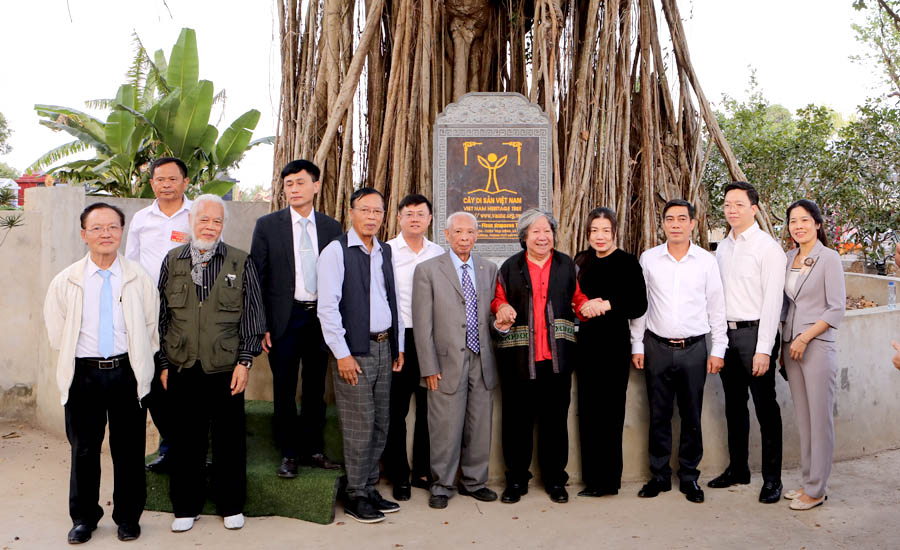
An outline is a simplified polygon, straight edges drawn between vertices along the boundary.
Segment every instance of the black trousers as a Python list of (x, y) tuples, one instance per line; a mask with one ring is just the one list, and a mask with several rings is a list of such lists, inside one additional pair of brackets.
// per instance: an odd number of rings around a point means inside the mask
[(168, 385), (173, 414), (177, 421), (174, 426), (172, 453), (173, 467), (170, 479), (170, 496), (175, 517), (194, 517), (200, 514), (206, 499), (206, 483), (205, 466), (208, 446), (211, 439), (213, 460), (211, 486), (218, 515), (224, 516), (242, 513), (246, 489), (246, 436), (244, 406), (244, 393), (232, 396), (230, 386), (233, 372), (205, 374), (199, 362), (178, 372), (172, 367), (169, 372)]
[(163, 387), (159, 376), (161, 371), (159, 367), (158, 356), (154, 356), (154, 361), (156, 368), (154, 377), (151, 386), (150, 392), (144, 399), (144, 403), (159, 433), (160, 439), (158, 451), (160, 455), (164, 455), (168, 453), (171, 445), (171, 408), (168, 401), (168, 393)]
[[(276, 444), (280, 447), (283, 457), (294, 458), (322, 453), (324, 446), (323, 433), (326, 409), (324, 397), (328, 357), (315, 309), (306, 309), (295, 303), (288, 326), (284, 334), (274, 341), (268, 357), (273, 377), (274, 411), (274, 429)], [(302, 364), (302, 395), (301, 410), (298, 418), (296, 396), (301, 360)]]
[(776, 397), (776, 361), (780, 348), (778, 337), (770, 357), (770, 367), (763, 376), (752, 376), (752, 359), (756, 351), (758, 327), (747, 327), (728, 331), (729, 343), (725, 358), (725, 365), (720, 374), (725, 396), (730, 468), (737, 473), (749, 472), (749, 453), (748, 446), (750, 425), (748, 403), (748, 390), (752, 395), (757, 418), (760, 426), (762, 449), (762, 473), (764, 481), (780, 482), (782, 458), (782, 424), (780, 410)]
[(622, 440), (625, 414), (626, 395), (631, 363), (630, 345), (626, 335), (624, 340), (606, 347), (598, 347), (597, 340), (580, 343), (580, 360), (577, 368), (578, 384), (578, 413), (583, 480), (587, 488), (611, 491), (620, 489), (623, 466)]
[(100, 369), (92, 366), (78, 365), (78, 360), (65, 409), (66, 434), (71, 446), (71, 464), (69, 502), (69, 513), (74, 524), (96, 525), (104, 513), (99, 503), (100, 473), (100, 454), (108, 418), (110, 438), (110, 449), (114, 469), (113, 520), (118, 524), (135, 524), (139, 522), (146, 499), (144, 464), (146, 425), (146, 411), (137, 398), (137, 383), (133, 372), (128, 364), (112, 369)]
[(506, 475), (507, 483), (525, 485), (532, 476), (529, 471), (533, 453), (533, 436), (535, 423), (538, 428), (538, 461), (545, 488), (549, 491), (554, 488), (564, 486), (569, 477), (565, 470), (568, 457), (568, 410), (571, 398), (571, 373), (553, 373), (551, 361), (536, 362), (536, 379), (521, 379), (515, 366), (506, 365), (501, 371), (502, 397), (502, 445), (504, 458), (507, 469)]
[(658, 341), (648, 334), (644, 337), (646, 382), (650, 412), (650, 425), (649, 444), (650, 470), (653, 477), (665, 481), (670, 481), (672, 473), (670, 462), (672, 446), (672, 428), (673, 404), (677, 400), (681, 424), (679, 451), (679, 469), (678, 476), (681, 481), (696, 481), (699, 477), (698, 465), (703, 455), (701, 424), (701, 413), (704, 387), (707, 371), (707, 348), (705, 340), (701, 340), (683, 349), (673, 348)]
[[(415, 345), (413, 329), (408, 327), (405, 331), (405, 346), (404, 365), (401, 371), (392, 373), (390, 401), (390, 422), (386, 446), (382, 456), (382, 460), (386, 477), (394, 484), (405, 483), (410, 480), (410, 474), (416, 478), (430, 479), (430, 453), (427, 414), (427, 389), (421, 386), (421, 378)], [(412, 395), (416, 398), (416, 415), (413, 439), (413, 452), (412, 469), (410, 469), (407, 452), (407, 436), (406, 421)]]

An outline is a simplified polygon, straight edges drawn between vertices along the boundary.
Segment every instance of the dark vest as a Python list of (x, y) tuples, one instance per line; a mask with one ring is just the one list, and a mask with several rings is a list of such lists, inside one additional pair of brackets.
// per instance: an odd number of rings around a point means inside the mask
[[(339, 308), (345, 333), (345, 339), (352, 356), (368, 355), (370, 343), (370, 285), (371, 271), (370, 256), (356, 246), (348, 247), (348, 233), (344, 233), (337, 239), (343, 249), (344, 267), (344, 277), (342, 285), (342, 296), (339, 304)], [(390, 307), (392, 324), (389, 330), (392, 359), (399, 357), (398, 341), (398, 319), (391, 250), (390, 245), (381, 241), (382, 253), (382, 266), (388, 302)]]
[[(168, 252), (169, 277), (164, 291), (171, 317), (163, 344), (166, 355), (171, 364), (179, 369), (190, 368), (199, 360), (205, 373), (227, 372), (233, 370), (237, 360), (239, 340), (239, 327), (243, 304), (243, 276), (247, 253), (225, 244), (226, 252), (222, 267), (205, 302), (200, 302), (191, 275), (191, 258), (177, 258), (187, 245), (183, 245)], [(236, 275), (230, 286), (225, 279), (226, 273)]]
[[(499, 364), (506, 368), (513, 368), (523, 380), (536, 378), (535, 361), (533, 295), (532, 284), (526, 261), (526, 252), (522, 251), (506, 260), (498, 270), (498, 279), (505, 290), (507, 301), (517, 312), (516, 321), (508, 333), (500, 338), (497, 351)], [(569, 373), (576, 356), (574, 322), (575, 317), (571, 305), (576, 288), (575, 267), (570, 257), (555, 250), (552, 254), (545, 317), (554, 373)]]

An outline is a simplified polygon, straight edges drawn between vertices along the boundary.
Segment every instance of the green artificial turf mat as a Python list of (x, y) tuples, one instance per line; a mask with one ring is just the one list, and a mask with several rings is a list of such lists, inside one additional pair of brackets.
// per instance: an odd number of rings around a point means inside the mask
[[(245, 516), (267, 516), (274, 515), (295, 518), (322, 524), (332, 523), (334, 516), (334, 507), (339, 479), (344, 470), (326, 470), (300, 466), (298, 477), (291, 479), (281, 479), (274, 474), (281, 462), (280, 450), (275, 446), (272, 431), (273, 403), (266, 401), (247, 401), (245, 405), (247, 432), (247, 495), (244, 511)], [(169, 496), (169, 476), (147, 472), (147, 510), (172, 512)], [(335, 461), (343, 462), (342, 443), (336, 408), (331, 404), (326, 412), (325, 453)], [(208, 498), (202, 514), (215, 514), (214, 504)], [(156, 458), (156, 453), (147, 457), (147, 463)]]

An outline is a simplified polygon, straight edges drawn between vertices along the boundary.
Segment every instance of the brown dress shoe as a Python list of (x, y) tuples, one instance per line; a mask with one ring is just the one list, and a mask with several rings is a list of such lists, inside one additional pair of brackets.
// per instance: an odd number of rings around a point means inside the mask
[(328, 457), (321, 453), (306, 456), (302, 461), (302, 465), (329, 470), (337, 470), (340, 466), (329, 459)]

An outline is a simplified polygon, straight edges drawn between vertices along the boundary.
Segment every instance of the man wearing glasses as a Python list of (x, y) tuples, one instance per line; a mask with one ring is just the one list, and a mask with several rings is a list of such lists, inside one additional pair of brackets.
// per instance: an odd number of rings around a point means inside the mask
[(50, 284), (44, 305), (44, 317), (51, 347), (58, 350), (57, 380), (65, 413), (66, 433), (72, 449), (69, 491), (69, 511), (73, 524), (67, 539), (70, 544), (87, 543), (104, 513), (98, 502), (100, 485), (100, 454), (108, 419), (110, 436), (109, 443), (115, 474), (112, 518), (118, 526), (118, 538), (124, 541), (137, 539), (141, 532), (139, 523), (146, 496), (144, 465), (146, 413), (140, 402), (149, 392), (154, 373), (153, 355), (159, 348), (157, 324), (159, 302), (155, 283), (139, 264), (117, 255), (125, 220), (121, 210), (105, 203), (93, 203), (81, 213), (81, 238), (89, 246), (88, 254), (58, 274)]
[(387, 439), (392, 371), (399, 372), (403, 366), (404, 334), (403, 321), (398, 314), (391, 246), (375, 238), (384, 220), (385, 205), (383, 196), (375, 189), (364, 186), (350, 196), (350, 216), (352, 228), (322, 250), (317, 266), (318, 288), (318, 315), (325, 341), (338, 361), (334, 374), (334, 389), (342, 431), (347, 482), (344, 508), (347, 516), (364, 523), (376, 523), (385, 520), (384, 513), (399, 511), (399, 505), (383, 498), (375, 488), (380, 476), (378, 461)]
[[(424, 237), (432, 221), (431, 203), (422, 194), (411, 194), (401, 200), (398, 206), (398, 219), (401, 233), (387, 243), (391, 246), (396, 282), (398, 307), (405, 329), (404, 369), (392, 375), (390, 405), (390, 424), (386, 446), (382, 459), (386, 476), (393, 486), (393, 498), (402, 501), (409, 500), (411, 495), (410, 475), (414, 486), (427, 489), (431, 478), (427, 408), (427, 390), (422, 386), (413, 333), (412, 311), (413, 275), (417, 266), (428, 259), (441, 255), (445, 252), (440, 246)], [(412, 395), (415, 395), (416, 407), (413, 443), (412, 470), (408, 461), (406, 420)]]
[[(158, 282), (162, 261), (170, 250), (189, 242), (190, 230), (188, 218), (192, 202), (184, 195), (189, 183), (186, 164), (181, 160), (173, 157), (161, 157), (152, 162), (149, 168), (151, 186), (156, 198), (153, 203), (136, 213), (128, 228), (125, 257), (142, 265), (154, 282)], [(160, 369), (157, 361), (157, 374), (154, 378), (147, 404), (152, 418), (160, 434), (159, 456), (145, 467), (149, 470), (158, 473), (168, 473), (170, 466), (169, 453), (172, 430), (172, 422), (168, 404), (158, 376)]]

